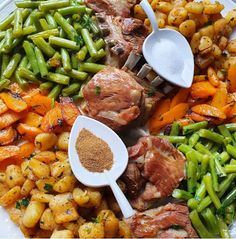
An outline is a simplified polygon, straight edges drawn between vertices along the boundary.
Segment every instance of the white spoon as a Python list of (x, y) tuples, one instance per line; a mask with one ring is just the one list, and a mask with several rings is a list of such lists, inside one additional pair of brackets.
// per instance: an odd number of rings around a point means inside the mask
[(153, 32), (148, 36), (144, 42), (143, 47), (143, 54), (146, 60), (151, 67), (159, 74), (168, 81), (181, 87), (188, 88), (191, 86), (193, 80), (194, 68), (194, 60), (193, 56), (192, 51), (189, 44), (185, 38), (177, 31), (165, 28), (166, 29), (159, 29), (157, 23), (155, 14), (150, 5), (148, 0), (142, 0), (140, 4), (150, 20)]
[[(118, 135), (112, 130), (108, 127), (102, 123), (98, 121), (85, 116), (78, 116), (73, 126), (70, 134), (69, 143), (69, 159), (72, 170), (77, 179), (83, 184), (87, 186), (94, 187), (110, 186), (125, 218), (132, 216), (135, 212), (132, 208), (127, 199), (117, 184), (116, 181), (121, 175), (125, 170), (128, 163), (128, 153), (126, 147)], [(108, 171), (104, 171), (103, 173), (96, 173), (88, 171), (87, 169), (83, 167), (79, 159), (79, 156), (76, 149), (76, 141), (79, 135), (80, 131), (84, 128), (88, 130), (96, 136), (102, 139), (108, 144), (110, 148), (113, 153), (113, 160), (114, 160), (112, 168)]]

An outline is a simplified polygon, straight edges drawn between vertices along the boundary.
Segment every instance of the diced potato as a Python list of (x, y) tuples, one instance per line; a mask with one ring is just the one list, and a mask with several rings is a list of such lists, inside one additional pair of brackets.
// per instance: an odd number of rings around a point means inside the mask
[(191, 40), (190, 45), (193, 53), (197, 53), (199, 51), (198, 48), (200, 43), (201, 35), (198, 31), (197, 33), (194, 33)]
[(68, 150), (68, 146), (70, 133), (68, 132), (64, 132), (60, 134), (58, 138), (58, 148), (61, 150), (67, 151)]
[(168, 16), (168, 24), (171, 25), (178, 26), (184, 21), (187, 19), (187, 10), (185, 8), (181, 7), (177, 7), (173, 8), (170, 12)]
[(61, 151), (56, 151), (55, 156), (56, 154), (56, 159), (58, 159), (60, 161), (64, 161), (68, 160), (68, 156), (67, 152)]
[(119, 237), (124, 238), (131, 238), (131, 230), (129, 226), (126, 222), (122, 221), (119, 221)]
[(224, 8), (224, 5), (219, 3), (219, 2), (214, 3), (216, 4), (205, 4), (204, 7), (204, 13), (207, 14), (217, 14), (221, 12)]
[(36, 201), (43, 203), (49, 203), (51, 199), (52, 200), (53, 199), (53, 195), (44, 193), (42, 192), (37, 192), (33, 194), (31, 198), (31, 200)]
[(185, 5), (185, 9), (190, 13), (197, 14), (202, 14), (204, 9), (204, 6), (202, 2), (189, 2)]
[(32, 190), (35, 186), (35, 182), (31, 180), (27, 179), (26, 179), (21, 189), (21, 194), (26, 197), (27, 196), (29, 195)]
[(159, 1), (156, 6), (156, 9), (159, 11), (166, 13), (168, 13), (173, 9), (173, 5), (171, 3), (163, 1)]
[(55, 238), (59, 239), (57, 238), (65, 238), (63, 239), (67, 238), (66, 239), (74, 238), (74, 237), (73, 233), (69, 230), (60, 230), (58, 231), (54, 231), (50, 238), (53, 239), (53, 238), (57, 239)]
[(6, 173), (2, 172), (0, 172), (0, 183), (7, 181), (6, 180)]
[(50, 208), (47, 208), (43, 213), (40, 219), (40, 228), (46, 230), (53, 231), (56, 227), (57, 225), (54, 219), (52, 212)]
[(42, 151), (45, 151), (50, 149), (56, 145), (57, 144), (57, 140), (58, 140), (56, 135), (53, 133), (40, 133), (42, 134), (38, 134), (35, 138), (35, 146)]
[(81, 226), (86, 223), (86, 220), (84, 219), (80, 216), (78, 220), (74, 222), (72, 222), (64, 223), (63, 226), (65, 229), (72, 231), (75, 237), (78, 238), (79, 236), (79, 230), (80, 226)]
[(83, 190), (79, 188), (75, 188), (73, 191), (73, 197), (76, 203), (81, 207), (82, 207), (88, 203), (89, 202), (89, 198), (88, 194), (86, 190)]
[(57, 162), (56, 162), (50, 165), (51, 173), (51, 175), (55, 178), (61, 178), (65, 176), (71, 175), (72, 173), (70, 165), (68, 161), (59, 162), (61, 161)]
[(49, 164), (56, 161), (56, 156), (54, 152), (50, 151), (44, 151), (37, 153), (34, 157), (33, 155), (33, 159), (35, 159), (47, 164)]
[(214, 35), (214, 29), (213, 25), (208, 25), (210, 26), (202, 27), (199, 31), (199, 32), (201, 35), (202, 36), (206, 36), (210, 38), (211, 39), (213, 39)]
[(52, 177), (50, 177), (46, 178), (40, 179), (36, 181), (36, 185), (41, 192), (47, 192), (47, 193), (52, 191), (53, 189), (54, 184), (56, 183), (56, 179)]
[(25, 180), (24, 176), (23, 175), (20, 167), (16, 165), (9, 165), (6, 169), (6, 182), (9, 187), (12, 188), (16, 186), (22, 186)]
[(230, 40), (227, 47), (228, 52), (231, 53), (235, 54), (236, 52), (236, 40)]
[(236, 25), (236, 9), (232, 9), (234, 10), (229, 11), (225, 17), (225, 18), (230, 25), (231, 27), (235, 27)]
[[(210, 49), (212, 49), (212, 44), (213, 44), (212, 40), (208, 37), (206, 36), (202, 36), (200, 40), (199, 48), (198, 46), (199, 51), (204, 51), (208, 49), (212, 50)], [(208, 53), (207, 51), (206, 53)]]
[(82, 238), (104, 238), (104, 227), (102, 223), (96, 223), (88, 222), (90, 223), (86, 223), (79, 228), (79, 237)]
[(15, 202), (20, 198), (21, 194), (21, 188), (19, 186), (15, 186), (6, 193), (0, 198), (0, 205), (4, 207), (8, 206), (9, 205), (10, 205)]
[(64, 177), (54, 184), (53, 190), (59, 193), (63, 193), (68, 192), (73, 190), (75, 182), (77, 181), (75, 177), (73, 176), (66, 176)]
[(49, 177), (50, 173), (50, 169), (48, 165), (44, 163), (40, 162), (40, 161), (33, 158), (32, 158), (29, 163), (29, 166), (35, 176), (39, 178), (44, 178)]
[(184, 35), (186, 37), (192, 37), (192, 36), (196, 31), (196, 23), (192, 20), (186, 20), (179, 25), (179, 29), (180, 33)]

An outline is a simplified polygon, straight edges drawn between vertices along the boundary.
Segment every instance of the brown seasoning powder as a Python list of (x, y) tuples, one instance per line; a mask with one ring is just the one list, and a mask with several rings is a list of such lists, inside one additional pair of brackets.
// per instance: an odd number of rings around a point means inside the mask
[(106, 142), (101, 139), (97, 137), (89, 131), (83, 128), (80, 133), (77, 139), (76, 146), (77, 152), (78, 152), (81, 164), (87, 169), (92, 172), (102, 172), (105, 170), (110, 170), (113, 164), (113, 154), (110, 148)]

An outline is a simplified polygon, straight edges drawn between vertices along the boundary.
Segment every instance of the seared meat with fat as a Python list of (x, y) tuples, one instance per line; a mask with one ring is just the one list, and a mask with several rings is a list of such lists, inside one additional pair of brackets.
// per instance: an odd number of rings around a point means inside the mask
[(189, 238), (198, 237), (195, 231), (191, 225), (191, 222), (188, 215), (189, 215), (188, 208), (187, 206), (170, 203), (166, 205), (158, 208), (148, 210), (143, 213), (138, 213), (133, 216), (127, 220), (131, 228), (134, 237), (142, 238), (146, 237), (151, 238)]
[(96, 12), (104, 12), (108, 15), (119, 16), (125, 17), (129, 17), (130, 15), (130, 9), (136, 4), (136, 0), (87, 0), (85, 1), (88, 6)]
[[(127, 186), (130, 198), (132, 198), (132, 206), (139, 210), (144, 210), (151, 206), (152, 202), (159, 198), (164, 198), (170, 195), (175, 188), (177, 188), (181, 180), (184, 178), (185, 174), (184, 170), (185, 166), (185, 159), (182, 153), (177, 150), (174, 146), (167, 141), (167, 140), (152, 136), (147, 136), (139, 139), (138, 143), (128, 149), (129, 153), (129, 164), (136, 164), (136, 165), (136, 169), (132, 171), (138, 176), (137, 169), (140, 171), (140, 177), (135, 176), (131, 176), (131, 172), (128, 167), (123, 176), (123, 179)], [(146, 184), (142, 191), (141, 187), (135, 187), (138, 191), (134, 192), (130, 188), (134, 188), (133, 184), (134, 185), (139, 185), (140, 180), (145, 180)], [(135, 166), (131, 166), (134, 168)]]
[(115, 66), (121, 68), (126, 61), (132, 50), (137, 53), (141, 53), (142, 45), (144, 40), (148, 33), (142, 21), (138, 19), (132, 18), (115, 17), (110, 15), (106, 15), (104, 12), (96, 14), (99, 24), (99, 26), (103, 33), (105, 40), (107, 44), (107, 50), (108, 54), (106, 60), (107, 65)]

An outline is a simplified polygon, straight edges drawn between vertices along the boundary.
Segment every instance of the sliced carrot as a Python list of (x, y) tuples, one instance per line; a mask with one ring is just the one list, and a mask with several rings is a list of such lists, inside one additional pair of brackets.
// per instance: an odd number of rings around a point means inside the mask
[(13, 95), (12, 93), (2, 92), (1, 94), (0, 92), (0, 97), (4, 102), (7, 106), (7, 107), (16, 112), (20, 112), (26, 110), (28, 106), (27, 105), (25, 101), (18, 95)]
[(32, 155), (35, 150), (35, 146), (34, 143), (25, 143), (20, 146), (20, 151), (19, 156), (22, 158), (27, 158), (31, 156), (29, 155)]
[(65, 102), (61, 102), (63, 103), (60, 103), (63, 118), (65, 121), (69, 126), (73, 126), (74, 122), (80, 113), (76, 105), (72, 103)]
[(188, 113), (186, 117), (187, 117), (194, 121), (195, 122), (207, 121), (207, 118), (205, 116), (198, 114), (194, 112), (189, 112), (191, 113)]
[(45, 115), (51, 108), (52, 110), (52, 99), (49, 98), (49, 97), (42, 95), (38, 93), (32, 95), (30, 95), (32, 94), (24, 96), (23, 98), (26, 102), (28, 106), (32, 108), (32, 111), (37, 113), (41, 115)]
[(186, 126), (194, 122), (190, 119), (188, 118), (185, 118), (181, 119), (177, 120), (177, 121), (180, 125), (182, 127)]
[(208, 98), (210, 96), (214, 96), (216, 92), (216, 88), (212, 86), (209, 82), (210, 81), (201, 81), (203, 82), (198, 82), (193, 84), (191, 88), (191, 95), (194, 99), (199, 98)]
[(17, 135), (15, 129), (14, 130), (11, 126), (9, 127), (4, 129), (0, 131), (0, 145), (7, 145), (13, 142), (15, 139)]
[(236, 92), (236, 64), (230, 64), (228, 71), (228, 79), (230, 82), (230, 92), (232, 93)]
[(21, 112), (23, 113), (17, 113), (13, 111), (10, 110), (4, 113), (5, 114), (0, 115), (0, 130), (2, 130), (2, 129), (7, 127), (11, 125), (17, 121), (25, 116), (25, 113)]
[(64, 123), (64, 119), (62, 113), (61, 107), (58, 105), (46, 113), (42, 120), (41, 129), (46, 132), (60, 132), (63, 128)]
[(192, 111), (198, 114), (206, 116), (215, 117), (222, 119), (225, 119), (226, 117), (225, 113), (221, 110), (213, 106), (206, 104), (201, 104), (197, 105), (191, 108)]
[(227, 97), (228, 97), (227, 95), (228, 93), (225, 85), (223, 85), (217, 89), (216, 93), (213, 98), (211, 104), (211, 106), (213, 106), (219, 109), (222, 109), (227, 103)]
[(10, 158), (14, 156), (17, 156), (20, 152), (20, 148), (17, 146), (1, 146), (0, 149), (0, 162), (6, 159)]
[(151, 118), (152, 119), (159, 119), (159, 118), (162, 114), (167, 112), (168, 110), (169, 112), (171, 101), (168, 97), (167, 99), (164, 99), (160, 100), (160, 102), (158, 104), (157, 108), (156, 108), (154, 113)]
[(6, 112), (8, 109), (7, 105), (5, 104), (1, 98), (0, 99), (0, 115)]
[(198, 82), (208, 80), (207, 75), (195, 75), (193, 79), (194, 82)]
[(27, 125), (35, 127), (40, 127), (40, 126), (42, 122), (43, 117), (42, 116), (38, 114), (33, 112), (28, 112), (30, 113), (27, 113), (26, 117), (21, 120), (21, 123), (27, 124)]
[(29, 140), (30, 142), (34, 142), (35, 137), (39, 134), (42, 133), (42, 130), (39, 128), (31, 126), (21, 123), (19, 125), (18, 123), (17, 130), (23, 138)]
[(3, 171), (1, 172), (5, 172), (6, 168), (10, 165), (18, 165), (20, 166), (23, 161), (20, 157), (19, 159), (18, 156), (14, 156), (9, 158), (8, 158), (5, 160), (1, 161), (0, 166), (0, 172)]
[(171, 108), (172, 108), (177, 105), (181, 103), (183, 103), (187, 101), (190, 90), (191, 89), (187, 89), (181, 88), (178, 92), (173, 98), (171, 101), (170, 109)]
[(226, 114), (227, 118), (231, 118), (235, 116), (236, 116), (236, 107), (235, 103), (228, 103), (230, 104), (226, 104), (223, 108), (222, 106), (222, 111)]
[(184, 117), (186, 114), (189, 108), (189, 104), (187, 103), (180, 103), (171, 109), (167, 112), (161, 115), (160, 120), (153, 120), (149, 121), (149, 128), (151, 132), (155, 132), (156, 133), (160, 131), (160, 129), (169, 124)]
[(220, 82), (218, 77), (215, 71), (212, 67), (209, 67), (207, 71), (208, 78), (210, 83), (214, 86), (216, 87), (219, 86)]

